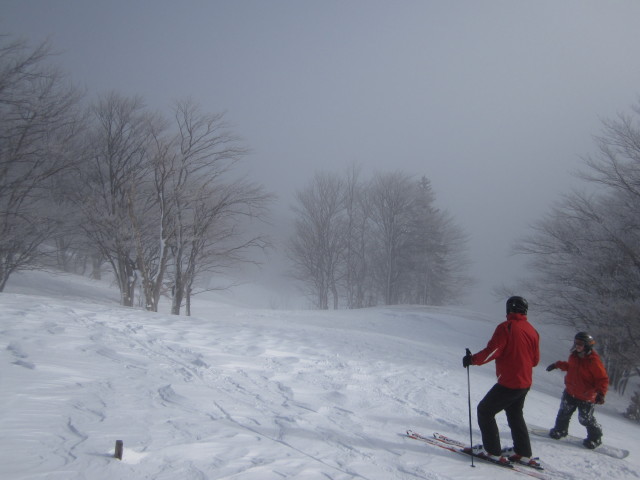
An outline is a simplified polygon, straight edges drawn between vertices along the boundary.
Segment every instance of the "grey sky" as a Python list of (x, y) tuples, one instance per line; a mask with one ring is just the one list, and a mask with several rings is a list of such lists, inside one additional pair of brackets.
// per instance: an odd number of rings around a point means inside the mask
[(637, 101), (640, 91), (640, 1), (541, 0), (537, 1), (281, 0), (178, 1), (0, 0), (0, 30), (37, 42), (49, 37), (60, 54), (58, 63), (92, 94), (115, 90), (124, 94), (141, 94), (150, 106), (164, 108), (177, 98), (191, 97), (210, 112), (223, 112), (253, 152), (248, 161), (257, 180), (281, 195), (280, 205), (287, 207), (292, 191), (303, 187), (317, 169), (339, 171), (352, 161), (369, 171), (401, 171), (430, 178), (439, 202), (471, 236), (472, 274), (481, 280), (468, 307), (502, 315), (502, 303), (491, 299), (491, 287), (517, 279), (522, 261), (508, 257), (509, 248), (572, 182), (570, 173), (593, 148), (592, 135), (600, 133), (600, 118), (611, 118)]

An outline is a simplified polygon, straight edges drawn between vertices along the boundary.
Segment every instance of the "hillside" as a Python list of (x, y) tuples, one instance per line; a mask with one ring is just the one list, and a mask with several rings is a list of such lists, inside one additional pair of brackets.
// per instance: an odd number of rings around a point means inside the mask
[[(118, 307), (117, 293), (107, 284), (73, 276), (55, 277), (36, 272), (20, 276), (0, 297), (0, 477), (4, 479), (277, 479), (459, 479), (514, 478), (515, 473), (479, 463), (473, 470), (468, 460), (399, 436), (408, 428), (425, 433), (436, 431), (464, 440), (468, 438), (467, 374), (460, 364), (466, 346), (475, 352), (484, 347), (498, 320), (460, 309), (403, 306), (352, 311), (280, 311), (234, 307), (220, 300), (196, 298), (195, 317), (179, 317)], [(635, 445), (639, 427), (621, 416), (629, 400), (612, 393), (597, 411), (606, 443), (631, 449), (631, 455), (623, 461), (540, 437), (532, 437), (533, 451), (563, 479), (599, 478), (619, 479), (640, 478), (640, 462)], [(532, 310), (530, 318), (542, 336), (542, 356), (526, 406), (525, 416), (530, 423), (551, 427), (562, 390), (562, 373), (543, 370), (549, 362), (567, 357), (572, 330), (539, 324)], [(495, 381), (493, 364), (470, 369), (471, 392), (473, 408)], [(122, 462), (111, 458), (118, 438), (125, 442)], [(505, 446), (511, 440), (504, 415), (498, 417)], [(584, 437), (584, 430), (574, 417), (570, 433)], [(480, 439), (473, 410), (473, 438)]]

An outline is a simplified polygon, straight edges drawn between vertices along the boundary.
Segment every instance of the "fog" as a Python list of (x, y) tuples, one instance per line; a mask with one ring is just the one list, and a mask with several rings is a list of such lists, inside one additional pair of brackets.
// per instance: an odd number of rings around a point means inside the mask
[(498, 285), (513, 285), (527, 273), (523, 259), (509, 256), (514, 240), (527, 234), (529, 226), (547, 212), (552, 202), (577, 183), (572, 174), (594, 149), (593, 135), (599, 134), (602, 120), (627, 111), (640, 94), (640, 44), (637, 31), (640, 1), (442, 1), (312, 0), (170, 1), (165, 0), (90, 2), (83, 0), (1, 0), (0, 31), (37, 43), (48, 38), (58, 54), (55, 61), (92, 96), (114, 90), (126, 95), (141, 95), (150, 107), (165, 109), (176, 99), (190, 97), (209, 112), (226, 112), (226, 118), (252, 151), (244, 163), (251, 176), (277, 195), (275, 222), (287, 218), (293, 192), (304, 187), (318, 169), (339, 173), (353, 162), (366, 174), (398, 170), (431, 180), (439, 207), (448, 210), (470, 237), (471, 274), (479, 281), (466, 306), (487, 313), (503, 314), (503, 300), (494, 298), (491, 290)]

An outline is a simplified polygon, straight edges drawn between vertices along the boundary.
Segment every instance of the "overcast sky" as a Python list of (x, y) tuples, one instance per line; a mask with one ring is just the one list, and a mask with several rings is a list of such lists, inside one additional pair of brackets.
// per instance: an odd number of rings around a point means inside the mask
[(254, 153), (246, 160), (257, 180), (280, 197), (279, 206), (288, 207), (294, 190), (303, 188), (317, 170), (340, 172), (353, 161), (367, 172), (399, 171), (430, 178), (439, 206), (449, 211), (471, 238), (472, 274), (482, 281), (470, 299), (470, 308), (503, 315), (503, 302), (492, 299), (492, 287), (520, 278), (522, 261), (508, 256), (514, 239), (520, 237), (574, 181), (571, 174), (595, 147), (591, 136), (600, 132), (601, 120), (629, 110), (640, 94), (640, 1), (543, 0), (529, 1), (505, 0), (434, 1), (420, 0), (230, 0), (226, 1), (154, 0), (0, 0), (0, 31), (36, 42), (49, 38), (59, 54), (58, 63), (92, 95), (114, 90), (127, 95), (140, 94), (151, 107), (165, 108), (175, 99), (190, 97), (210, 112), (223, 112)]

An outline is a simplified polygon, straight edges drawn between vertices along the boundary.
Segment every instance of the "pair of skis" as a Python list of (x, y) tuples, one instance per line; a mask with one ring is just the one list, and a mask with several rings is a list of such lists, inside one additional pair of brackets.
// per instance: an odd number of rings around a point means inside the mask
[[(464, 443), (441, 434), (437, 433), (433, 433), (430, 437), (424, 436), (409, 429), (406, 433), (407, 437), (462, 455), (469, 457), (471, 454), (462, 450), (467, 446)], [(548, 480), (549, 477), (543, 473), (544, 467), (533, 467), (518, 463), (501, 463), (483, 456), (472, 455), (474, 457), (486, 463), (495, 465), (501, 468), (508, 469), (518, 473), (542, 480)]]

